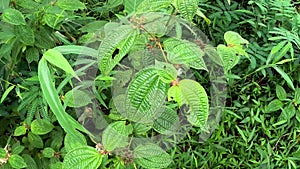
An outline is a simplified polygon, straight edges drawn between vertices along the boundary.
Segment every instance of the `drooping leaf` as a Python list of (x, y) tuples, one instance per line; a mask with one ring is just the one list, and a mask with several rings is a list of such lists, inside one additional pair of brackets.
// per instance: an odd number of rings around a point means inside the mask
[(39, 135), (43, 135), (49, 133), (54, 127), (55, 126), (48, 121), (44, 119), (37, 119), (35, 120), (31, 123), (31, 131), (35, 134)]
[(127, 110), (126, 112), (122, 112), (124, 117), (128, 118), (129, 120), (137, 122), (144, 123), (152, 122), (157, 112), (157, 110), (161, 108), (164, 103), (163, 101), (166, 97), (167, 88), (169, 84), (165, 83), (160, 79), (159, 72), (164, 70), (159, 69), (149, 67), (151, 68), (144, 69), (138, 73), (136, 75), (130, 83), (127, 90), (127, 95), (126, 106)]
[(88, 146), (83, 146), (72, 150), (73, 151), (68, 152), (64, 159), (62, 167), (62, 169), (71, 169), (69, 168), (76, 169), (95, 169), (99, 167), (102, 161), (102, 154), (98, 153), (98, 152), (95, 148)]
[(65, 112), (63, 107), (59, 99), (58, 94), (55, 87), (53, 83), (53, 80), (50, 74), (50, 71), (47, 64), (46, 60), (43, 58), (39, 61), (38, 70), (38, 76), (41, 88), (42, 88), (43, 95), (48, 104), (52, 111), (55, 115), (59, 123), (64, 130), (75, 137), (77, 137), (75, 130), (75, 129), (79, 129), (81, 131), (90, 135), (92, 134), (89, 132), (74, 119), (68, 114)]
[(10, 92), (14, 89), (15, 86), (11, 86), (7, 88), (1, 97), (0, 103), (2, 103)]
[(78, 0), (71, 0), (73, 1), (65, 0), (59, 0), (56, 2), (57, 6), (58, 6), (63, 9), (66, 10), (73, 10), (84, 9), (86, 8), (84, 4)]
[(16, 25), (14, 30), (14, 32), (16, 36), (20, 41), (21, 42), (26, 45), (31, 45), (31, 47), (34, 43), (35, 39), (33, 30), (27, 25)]
[(195, 16), (196, 12), (198, 8), (198, 5), (199, 1), (197, 0), (175, 0), (173, 3), (176, 8), (180, 13), (182, 16), (188, 20), (192, 21), (194, 16)]
[(196, 62), (194, 61), (201, 62), (198, 64), (202, 65), (202, 69), (207, 69), (204, 62), (203, 61), (202, 57), (204, 56), (204, 53), (196, 44), (186, 40), (184, 40), (173, 38), (168, 38), (168, 39), (164, 41), (164, 47), (168, 54), (168, 58), (171, 63), (176, 64), (187, 64), (185, 65), (194, 64), (191, 62)]
[(138, 13), (142, 13), (158, 11), (161, 9), (165, 8), (171, 5), (172, 0), (145, 0), (141, 3), (140, 4), (137, 9), (138, 9), (137, 11)]
[(47, 50), (43, 55), (43, 58), (47, 60), (50, 63), (60, 68), (65, 71), (65, 72), (75, 76), (75, 73), (73, 69), (69, 63), (61, 53), (56, 50), (52, 49)]
[(289, 74), (287, 74), (280, 68), (276, 66), (273, 66), (274, 69), (284, 78), (287, 83), (287, 84), (291, 89), (295, 90), (294, 84), (293, 83), (291, 79), (288, 75)]
[(21, 12), (15, 9), (10, 8), (3, 10), (2, 19), (3, 21), (13, 25), (26, 25), (26, 23), (25, 18)]
[(9, 161), (9, 163), (13, 168), (17, 168), (18, 169), (27, 167), (27, 165), (24, 160), (20, 155), (13, 154), (12, 156), (11, 154), (11, 156), (8, 161)]
[[(130, 47), (134, 44), (134, 41), (137, 35), (137, 32), (129, 25), (122, 25), (110, 31), (106, 36), (100, 45), (100, 46), (98, 50), (99, 60), (100, 58), (99, 68), (103, 74), (107, 75), (119, 62), (129, 51)], [(112, 56), (117, 49), (118, 53), (115, 55), (117, 56)]]
[(144, 168), (165, 168), (169, 166), (169, 165), (172, 161), (171, 157), (161, 148), (155, 144), (149, 143), (146, 144), (137, 146), (134, 150), (134, 154), (135, 162)]
[(126, 121), (119, 121), (112, 123), (104, 130), (102, 138), (102, 142), (105, 149), (106, 150), (110, 152), (111, 151), (117, 148), (120, 148), (125, 146), (129, 144), (128, 135), (132, 133), (133, 129), (132, 125), (130, 124), (126, 125)]

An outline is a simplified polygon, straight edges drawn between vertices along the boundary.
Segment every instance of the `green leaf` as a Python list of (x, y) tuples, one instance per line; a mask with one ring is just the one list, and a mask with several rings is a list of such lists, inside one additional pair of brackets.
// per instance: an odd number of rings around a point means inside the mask
[(24, 160), (27, 165), (27, 168), (32, 169), (38, 169), (37, 165), (33, 158), (29, 155), (27, 154), (23, 154), (22, 156)]
[(51, 31), (46, 29), (47, 28), (41, 27), (37, 30), (35, 30), (35, 44), (33, 44), (37, 47), (44, 49), (49, 49), (54, 47), (55, 45), (55, 43), (52, 37), (51, 36)]
[[(132, 26), (128, 25), (122, 25), (110, 31), (100, 45), (98, 52), (99, 52), (100, 62), (99, 67), (101, 71), (104, 75), (108, 75), (112, 69), (116, 66), (129, 51), (131, 47), (134, 43), (135, 39), (137, 36), (137, 31), (132, 28)], [(118, 52), (114, 57), (113, 55), (114, 51), (118, 51)]]
[(279, 110), (283, 107), (283, 104), (280, 100), (276, 99), (277, 100), (272, 100), (268, 105), (267, 109), (269, 112), (273, 112)]
[(110, 8), (114, 8), (120, 6), (123, 2), (123, 0), (108, 0), (107, 5), (106, 3), (106, 7)]
[(15, 86), (11, 86), (7, 88), (1, 97), (0, 103), (4, 103), (3, 102), (9, 93), (13, 90)]
[(16, 10), (17, 9), (8, 8), (3, 11), (2, 18), (3, 21), (13, 25), (26, 25), (26, 23), (25, 19), (23, 15), (20, 11)]
[(271, 63), (275, 63), (282, 59), (287, 53), (289, 50), (293, 48), (292, 44), (293, 43), (289, 42), (279, 51), (281, 52), (278, 52), (278, 54), (274, 56), (273, 62)]
[(17, 168), (18, 169), (27, 167), (27, 165), (22, 157), (18, 155), (14, 154), (9, 158), (9, 163), (13, 168)]
[(32, 28), (27, 25), (18, 25), (14, 27), (14, 32), (19, 41), (26, 45), (30, 45), (33, 46), (35, 41), (35, 38), (34, 33), (32, 29)]
[(20, 145), (19, 143), (18, 145), (16, 145), (12, 146), (12, 148), (11, 153), (14, 154), (20, 154), (25, 148), (25, 147)]
[(280, 68), (276, 66), (273, 66), (273, 67), (284, 79), (287, 83), (287, 84), (291, 89), (295, 90), (294, 84), (293, 83), (290, 77)]
[(221, 44), (217, 46), (217, 50), (223, 62), (224, 67), (226, 72), (227, 72), (231, 69), (239, 62), (240, 58), (240, 56), (235, 54), (237, 53), (236, 52), (234, 48), (230, 48), (225, 46), (226, 45)]
[(165, 109), (160, 115), (157, 119), (154, 120), (153, 127), (156, 131), (162, 134), (167, 134), (168, 132), (172, 132), (172, 127), (173, 129), (175, 124), (178, 120), (177, 112), (174, 110), (168, 107), (165, 107)]
[(132, 133), (133, 129), (133, 128), (131, 124), (126, 125), (126, 121), (118, 121), (113, 123), (112, 123), (104, 130), (102, 138), (102, 142), (105, 149), (106, 150), (110, 152), (117, 148), (119, 148), (124, 147), (129, 144), (128, 135)]
[(145, 1), (141, 2), (137, 9), (137, 12), (140, 13), (144, 13), (149, 12), (158, 11), (171, 5), (172, 0), (143, 0)]
[(177, 72), (176, 68), (172, 65), (164, 62), (160, 62), (156, 60), (155, 61), (155, 67), (160, 68), (158, 69), (162, 69), (162, 71), (158, 71), (158, 73), (160, 77), (161, 80), (166, 83), (170, 83), (175, 80), (176, 80), (177, 76)]
[(192, 63), (193, 62), (198, 61), (201, 66), (200, 69), (202, 69), (207, 70), (207, 69), (204, 62), (202, 57), (203, 57), (205, 53), (201, 50), (199, 46), (196, 45), (196, 44), (186, 40), (184, 40), (173, 38), (168, 38), (168, 39), (164, 41), (164, 47), (168, 54), (168, 59), (171, 63), (176, 64), (184, 64), (188, 65)]
[(55, 86), (54, 86), (52, 77), (51, 77), (49, 68), (48, 68), (46, 60), (43, 58), (39, 61), (38, 70), (38, 76), (41, 88), (42, 88), (43, 96), (47, 102), (52, 111), (55, 115), (59, 123), (64, 130), (75, 137), (77, 137), (75, 130), (75, 129), (79, 129), (79, 130), (88, 134), (91, 135), (91, 133), (89, 132), (74, 119), (68, 114), (65, 112), (63, 106), (62, 106), (57, 92)]
[(69, 168), (76, 169), (95, 169), (99, 167), (102, 161), (102, 154), (98, 153), (98, 152), (95, 148), (88, 146), (82, 146), (84, 147), (79, 147), (73, 150), (68, 153), (67, 154), (64, 159), (62, 169), (71, 169)]
[(28, 140), (31, 145), (32, 146), (36, 148), (43, 148), (44, 144), (43, 145), (43, 141), (39, 135), (34, 134), (31, 132), (29, 132), (28, 135)]
[(20, 126), (16, 128), (14, 132), (14, 136), (20, 136), (26, 134), (26, 132), (27, 130), (25, 126)]
[(282, 86), (278, 85), (276, 85), (276, 93), (277, 97), (281, 100), (283, 100), (287, 98), (287, 95), (285, 90)]
[(27, 49), (26, 52), (26, 59), (28, 63), (30, 63), (34, 61), (38, 62), (39, 60), (39, 51), (38, 49), (34, 47), (31, 47)]
[(173, 101), (177, 102), (178, 106), (181, 107), (184, 103), (185, 102), (181, 91), (179, 87), (180, 86), (175, 85), (171, 87), (170, 87), (168, 91), (168, 101)]
[(4, 148), (0, 148), (0, 158), (5, 158), (7, 154), (6, 150)]
[(0, 0), (0, 13), (3, 13), (4, 10), (9, 8), (9, 4), (10, 0)]
[(47, 50), (43, 55), (43, 58), (47, 60), (50, 63), (60, 68), (65, 71), (65, 72), (74, 76), (76, 76), (74, 71), (69, 63), (61, 53), (56, 50), (52, 49)]
[(175, 0), (173, 4), (183, 17), (190, 21), (192, 21), (195, 15), (198, 8), (198, 5), (199, 1), (197, 0)]
[(172, 161), (171, 157), (165, 151), (155, 144), (149, 143), (148, 144), (142, 145), (137, 146), (134, 150), (134, 161), (138, 164), (144, 168), (167, 168)]
[(64, 55), (67, 54), (71, 54), (84, 55), (91, 56), (95, 58), (99, 57), (98, 56), (98, 54), (97, 50), (94, 49), (89, 47), (83, 46), (69, 45), (65, 45), (63, 46), (58, 46), (54, 48), (56, 50), (62, 54)]
[(77, 148), (78, 147), (86, 146), (87, 144), (86, 140), (84, 136), (84, 135), (79, 132), (75, 131), (72, 135), (68, 133), (66, 134), (64, 142), (65, 147), (67, 152), (71, 151), (72, 150)]
[(119, 112), (125, 117), (132, 121), (143, 123), (153, 122), (158, 109), (162, 107), (164, 103), (163, 101), (166, 97), (167, 88), (169, 84), (163, 82), (159, 76), (159, 72), (165, 70), (160, 70), (156, 68), (151, 68), (151, 67), (138, 72), (130, 83), (127, 90), (127, 97), (126, 104), (127, 112)]
[(124, 3), (125, 12), (127, 12), (129, 14), (136, 12), (138, 10), (138, 6), (139, 6), (142, 1), (143, 3), (143, 0), (125, 0)]
[(66, 10), (72, 10), (72, 11), (80, 9), (84, 9), (86, 8), (84, 4), (78, 0), (71, 0), (73, 1), (65, 0), (59, 0), (56, 2), (57, 6), (58, 6), (63, 9)]
[(245, 39), (241, 37), (238, 33), (232, 31), (228, 31), (224, 34), (224, 38), (228, 46), (233, 45), (246, 45), (250, 43)]
[(34, 120), (31, 124), (31, 129), (32, 133), (39, 135), (43, 135), (49, 133), (54, 127), (48, 120), (42, 119), (38, 119)]
[(62, 23), (67, 15), (67, 14), (64, 10), (60, 8), (56, 5), (55, 6), (51, 6), (47, 8), (44, 15), (43, 16), (43, 21), (49, 26), (54, 29), (58, 29), (60, 28), (60, 24), (62, 24)]
[(47, 158), (51, 158), (54, 157), (55, 150), (54, 150), (50, 147), (45, 148), (42, 152), (43, 156)]
[(91, 99), (92, 99), (89, 94), (85, 92), (78, 89), (74, 89), (69, 91), (65, 94), (64, 102), (65, 101), (66, 101), (68, 106), (71, 107), (82, 107), (87, 105), (92, 102)]

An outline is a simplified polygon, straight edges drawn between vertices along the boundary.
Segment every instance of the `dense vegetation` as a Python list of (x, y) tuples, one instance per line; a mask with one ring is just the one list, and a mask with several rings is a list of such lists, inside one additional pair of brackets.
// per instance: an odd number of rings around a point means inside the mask
[(299, 128), (300, 120), (300, 69), (299, 64), (300, 44), (300, 2), (289, 0), (163, 0), (108, 0), (104, 1), (88, 0), (0, 0), (0, 168), (141, 168), (296, 168), (300, 166)]

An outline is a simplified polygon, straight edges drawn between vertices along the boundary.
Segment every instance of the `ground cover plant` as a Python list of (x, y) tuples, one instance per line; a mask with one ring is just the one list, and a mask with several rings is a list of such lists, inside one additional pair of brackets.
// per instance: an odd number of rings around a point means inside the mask
[(233, 1), (209, 0), (115, 0), (99, 1), (89, 0), (75, 1), (59, 0), (55, 1), (45, 0), (0, 0), (0, 87), (0, 168), (176, 168), (298, 168), (300, 159), (299, 150), (299, 126), (300, 82), (299, 65), (300, 27), (299, 2), (288, 0)]

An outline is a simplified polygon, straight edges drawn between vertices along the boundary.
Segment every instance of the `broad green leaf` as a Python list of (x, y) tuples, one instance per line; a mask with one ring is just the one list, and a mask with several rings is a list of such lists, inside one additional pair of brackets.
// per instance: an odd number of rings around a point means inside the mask
[(67, 15), (67, 14), (64, 10), (60, 8), (56, 5), (55, 6), (51, 6), (47, 8), (43, 17), (43, 21), (49, 26), (54, 29), (59, 29), (60, 27), (60, 25), (63, 21)]
[(192, 21), (195, 15), (198, 8), (198, 5), (199, 1), (197, 0), (174, 0), (174, 3), (173, 3), (176, 8), (180, 13), (183, 17), (190, 21)]
[(56, 50), (52, 49), (47, 50), (43, 55), (43, 58), (46, 59), (49, 63), (53, 64), (53, 65), (58, 67), (65, 71), (65, 72), (74, 76), (76, 76), (74, 71), (69, 63), (61, 53)]
[(26, 147), (19, 145), (21, 144), (16, 144), (18, 145), (13, 145), (12, 148), (11, 153), (14, 154), (20, 154), (25, 148)]
[(14, 89), (15, 86), (11, 86), (7, 88), (1, 97), (0, 103), (2, 103), (10, 92)]
[(38, 70), (38, 76), (41, 88), (42, 88), (43, 96), (47, 102), (50, 108), (55, 115), (59, 123), (64, 130), (68, 133), (72, 135), (74, 136), (72, 137), (77, 137), (76, 132), (75, 134), (75, 129), (79, 129), (79, 130), (88, 134), (91, 135), (91, 133), (89, 132), (74, 119), (68, 114), (65, 112), (63, 106), (62, 106), (55, 87), (53, 83), (53, 80), (50, 74), (50, 71), (47, 64), (46, 60), (43, 58), (39, 61)]
[(139, 4), (144, 1), (142, 0), (125, 0), (124, 3), (124, 8), (125, 8), (124, 10), (129, 14), (136, 12), (138, 9)]
[(175, 85), (171, 87), (170, 87), (168, 91), (168, 101), (173, 101), (177, 102), (178, 106), (181, 107), (184, 103), (184, 99), (182, 95), (182, 93), (179, 87), (180, 86)]
[[(134, 43), (137, 34), (136, 30), (132, 29), (132, 26), (128, 25), (122, 25), (110, 31), (104, 39), (100, 45), (99, 49), (98, 50), (100, 62), (99, 64), (99, 68), (104, 75), (106, 75), (110, 73), (110, 72), (121, 60), (129, 51), (131, 47)], [(116, 55), (114, 57), (113, 55), (115, 51), (118, 51)]]
[[(79, 29), (83, 32), (94, 33), (98, 31), (102, 28), (105, 27), (103, 26), (109, 22), (103, 20), (99, 21), (95, 21), (87, 23), (87, 24)], [(84, 47), (82, 46), (77, 46), (80, 47)]]
[(171, 157), (161, 148), (155, 144), (149, 143), (146, 144), (137, 146), (134, 150), (134, 161), (138, 164), (144, 168), (167, 168), (172, 161)]
[(60, 162), (52, 163), (50, 165), (50, 169), (62, 169), (63, 163), (59, 161)]
[(51, 36), (51, 31), (43, 27), (40, 27), (37, 31), (36, 29), (34, 33), (35, 37), (35, 44), (33, 44), (37, 47), (44, 49), (49, 49), (54, 47), (55, 45), (55, 43), (52, 37)]
[(152, 34), (154, 36), (161, 37), (167, 34), (168, 28), (169, 28), (168, 25), (172, 25), (174, 23), (174, 19), (172, 18), (170, 21), (170, 16), (166, 15), (162, 14), (164, 13), (153, 12), (149, 12), (142, 15), (141, 18), (145, 18), (144, 25), (144, 29), (148, 31), (147, 32), (148, 34)]
[(156, 68), (150, 68), (145, 69), (136, 74), (132, 81), (130, 83), (127, 90), (127, 97), (126, 104), (127, 112), (119, 112), (125, 117), (132, 121), (143, 123), (153, 122), (154, 117), (157, 113), (157, 110), (161, 108), (164, 103), (163, 100), (165, 100), (167, 91), (168, 84), (163, 82), (159, 76), (159, 72), (165, 70), (160, 70)]
[(68, 152), (64, 159), (62, 169), (97, 169), (100, 165), (102, 161), (102, 154), (99, 153), (95, 148), (88, 146), (84, 146), (71, 150), (73, 151)]
[(138, 14), (139, 13), (142, 13), (158, 11), (171, 5), (172, 1), (173, 0), (144, 0), (144, 1), (140, 3), (137, 9)]
[(84, 135), (76, 131), (72, 134), (67, 133), (64, 140), (64, 144), (67, 152), (68, 152), (78, 147), (85, 146), (87, 145), (86, 139), (85, 139)]
[(121, 5), (123, 2), (123, 0), (108, 0), (107, 5), (106, 3), (106, 7), (110, 8), (114, 8)]
[(190, 113), (188, 116), (188, 120), (191, 124), (195, 126), (200, 127), (204, 126), (206, 124), (209, 112), (209, 108), (208, 97), (205, 90), (204, 89), (198, 82), (192, 80), (186, 79), (181, 81), (180, 81), (178, 85), (182, 92), (182, 94), (187, 104), (189, 105), (190, 109)]
[(18, 155), (14, 154), (9, 158), (9, 163), (13, 168), (17, 168), (18, 169), (27, 167), (27, 165), (22, 157)]
[(44, 146), (44, 144), (42, 138), (38, 135), (34, 134), (31, 132), (29, 132), (28, 135), (28, 140), (31, 145), (32, 146), (36, 148), (43, 148)]
[(98, 54), (97, 50), (94, 49), (89, 47), (83, 46), (69, 45), (65, 45), (63, 46), (58, 46), (54, 48), (56, 50), (62, 54), (64, 55), (67, 54), (71, 54), (84, 55), (91, 56), (95, 58), (99, 57), (98, 56)]
[(92, 99), (89, 94), (85, 92), (78, 89), (74, 89), (69, 91), (65, 94), (64, 102), (65, 101), (66, 101), (68, 106), (71, 107), (82, 107), (87, 105), (92, 102), (91, 99)]
[(168, 54), (168, 59), (171, 63), (176, 64), (184, 64), (188, 65), (191, 64), (196, 61), (202, 66), (201, 70), (202, 69), (206, 70), (207, 69), (204, 62), (202, 58), (204, 56), (204, 52), (200, 49), (200, 47), (196, 45), (196, 44), (186, 40), (184, 40), (173, 38), (168, 38), (168, 39), (164, 41), (164, 47)]
[[(155, 67), (160, 68), (158, 69), (162, 69), (162, 71), (158, 71), (158, 73), (160, 77), (161, 80), (166, 83), (170, 83), (175, 80), (176, 80), (177, 76), (177, 72), (176, 68), (172, 65), (164, 62), (160, 62), (156, 60), (155, 63)], [(166, 71), (163, 71), (164, 70)]]
[(284, 78), (287, 83), (287, 84), (291, 89), (295, 90), (294, 84), (293, 83), (290, 77), (280, 68), (276, 66), (273, 66), (274, 69)]
[(2, 18), (3, 21), (13, 25), (26, 25), (26, 23), (25, 19), (23, 15), (20, 11), (16, 10), (17, 9), (8, 8), (3, 11)]
[(32, 29), (32, 28), (27, 25), (16, 25), (14, 28), (14, 32), (19, 41), (26, 45), (30, 45), (33, 46), (35, 41), (34, 33)]
[(168, 132), (172, 132), (173, 129), (175, 124), (178, 120), (177, 112), (174, 110), (168, 107), (165, 107), (164, 111), (162, 112), (158, 118), (154, 120), (153, 127), (156, 131), (162, 134), (167, 134)]
[(14, 132), (14, 136), (20, 136), (26, 134), (27, 129), (26, 128), (26, 127), (22, 125), (22, 126), (17, 127)]
[(57, 6), (58, 6), (63, 9), (66, 10), (70, 10), (74, 11), (72, 10), (84, 9), (86, 8), (84, 4), (78, 0), (71, 0), (73, 1), (67, 0), (59, 0), (56, 2)]
[(38, 119), (34, 120), (31, 124), (31, 129), (32, 133), (39, 135), (43, 135), (49, 133), (54, 127), (48, 120), (42, 119)]
[(52, 158), (54, 156), (55, 150), (54, 150), (50, 147), (45, 148), (42, 152), (43, 156), (47, 158)]
[(273, 112), (279, 110), (283, 107), (283, 104), (280, 100), (276, 99), (274, 100), (273, 100), (269, 103), (267, 108), (268, 112)]
[(285, 90), (282, 86), (278, 85), (276, 85), (276, 93), (277, 97), (281, 100), (283, 100), (287, 98), (287, 95)]
[(26, 50), (26, 59), (28, 63), (30, 63), (34, 61), (38, 62), (39, 61), (40, 53), (39, 55), (39, 50), (37, 48), (33, 47), (29, 48)]
[(126, 121), (118, 121), (113, 123), (112, 123), (104, 130), (102, 138), (102, 142), (105, 149), (106, 150), (110, 152), (117, 148), (119, 148), (124, 147), (129, 144), (128, 135), (132, 133), (133, 129), (133, 128), (131, 124), (126, 125)]
[(226, 72), (227, 72), (231, 69), (239, 62), (240, 58), (239, 54), (238, 56), (234, 48), (230, 48), (225, 46), (226, 45), (221, 44), (219, 46), (218, 44), (217, 50), (223, 62), (224, 67)]
[(228, 31), (224, 34), (224, 38), (228, 46), (237, 45), (247, 45), (249, 42), (245, 39), (241, 37), (238, 33), (232, 31)]
[(16, 5), (21, 7), (32, 11), (38, 9), (40, 6), (41, 5), (36, 2), (31, 0), (30, 1), (28, 0), (29, 1), (25, 0), (27, 1), (21, 0), (17, 0), (15, 1)]
[(300, 88), (296, 88), (295, 91), (295, 93), (294, 100), (296, 104), (300, 104)]

